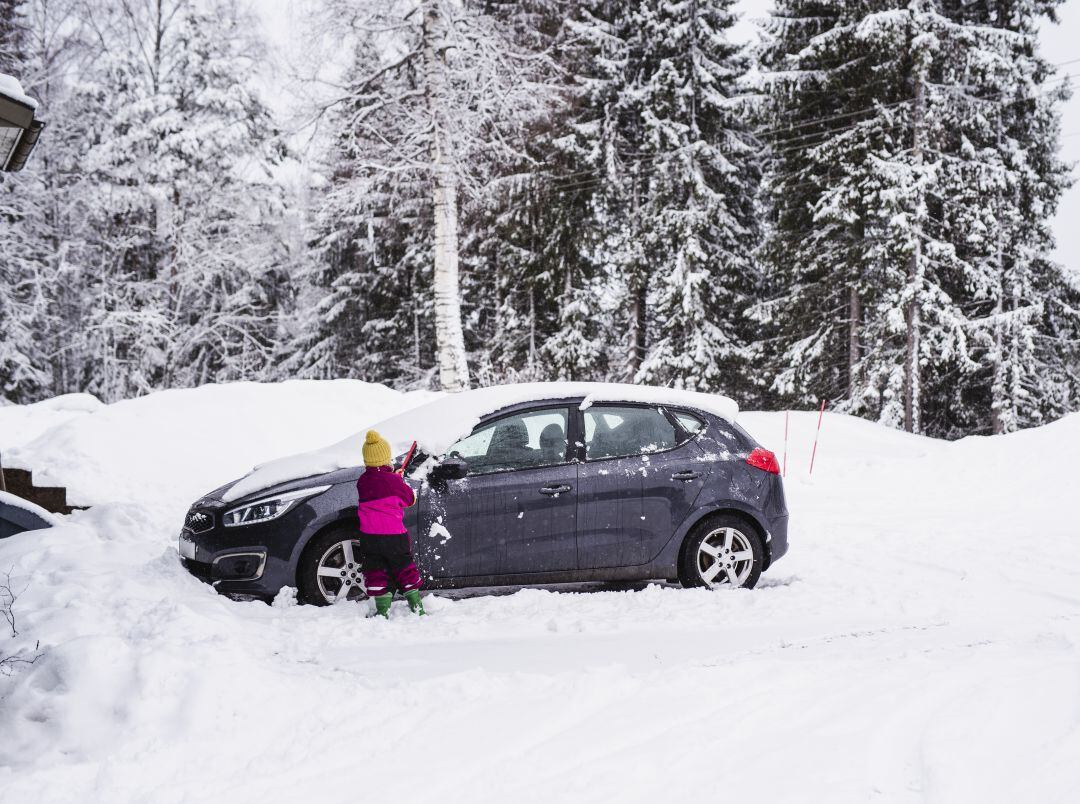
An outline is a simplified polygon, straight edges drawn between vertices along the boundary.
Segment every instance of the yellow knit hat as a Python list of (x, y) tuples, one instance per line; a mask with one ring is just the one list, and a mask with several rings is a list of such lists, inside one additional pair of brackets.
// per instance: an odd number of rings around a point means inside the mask
[(362, 449), (365, 466), (370, 467), (377, 467), (391, 465), (391, 452), (389, 443), (374, 430), (369, 430), (366, 435), (365, 442)]

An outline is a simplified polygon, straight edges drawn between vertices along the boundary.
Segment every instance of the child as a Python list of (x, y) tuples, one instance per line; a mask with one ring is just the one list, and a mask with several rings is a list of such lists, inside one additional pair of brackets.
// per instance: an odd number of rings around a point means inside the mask
[(375, 431), (368, 431), (362, 451), (366, 469), (357, 481), (359, 522), (362, 570), (368, 595), (374, 600), (377, 614), (387, 618), (393, 596), (389, 586), (391, 574), (404, 593), (411, 610), (420, 615), (425, 614), (420, 597), (421, 578), (412, 556), (411, 539), (403, 523), (403, 510), (415, 503), (415, 493), (391, 467), (390, 444)]

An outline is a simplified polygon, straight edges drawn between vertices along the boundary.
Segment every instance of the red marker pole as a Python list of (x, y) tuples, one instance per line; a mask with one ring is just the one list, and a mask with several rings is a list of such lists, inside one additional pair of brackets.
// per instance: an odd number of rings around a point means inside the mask
[(810, 476), (812, 476), (812, 472), (816, 455), (816, 451), (821, 427), (824, 409), (827, 401), (823, 399), (821, 404), (821, 408), (819, 412), (819, 418), (817, 426), (809, 471)]
[(788, 445), (789, 415), (790, 411), (785, 411), (785, 427), (784, 440), (783, 461), (782, 476), (786, 478), (787, 449)]

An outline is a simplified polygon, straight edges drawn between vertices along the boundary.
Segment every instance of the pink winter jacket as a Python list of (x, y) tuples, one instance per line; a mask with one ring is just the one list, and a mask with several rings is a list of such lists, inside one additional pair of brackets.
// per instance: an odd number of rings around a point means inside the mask
[(405, 481), (387, 465), (380, 467), (368, 467), (357, 480), (359, 529), (362, 533), (374, 535), (394, 535), (408, 532), (403, 523), (403, 510), (415, 504), (415, 494)]

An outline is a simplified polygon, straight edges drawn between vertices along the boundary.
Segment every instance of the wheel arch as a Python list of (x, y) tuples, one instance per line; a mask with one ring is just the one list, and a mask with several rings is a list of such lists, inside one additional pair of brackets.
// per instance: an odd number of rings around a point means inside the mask
[(759, 519), (756, 513), (733, 500), (720, 501), (696, 512), (696, 516), (683, 527), (676, 558), (678, 567), (682, 561), (691, 539), (691, 533), (696, 529), (698, 525), (710, 518), (722, 515), (728, 515), (733, 516), (745, 522), (749, 527), (753, 528), (761, 539), (765, 549), (765, 559), (762, 570), (768, 569), (771, 563), (771, 558), (768, 541), (768, 530)]
[(291, 572), (294, 583), (298, 583), (301, 563), (305, 553), (312, 542), (322, 535), (332, 530), (353, 526), (355, 522), (355, 513), (350, 510), (341, 511), (318, 522), (305, 533), (297, 542), (290, 557)]

